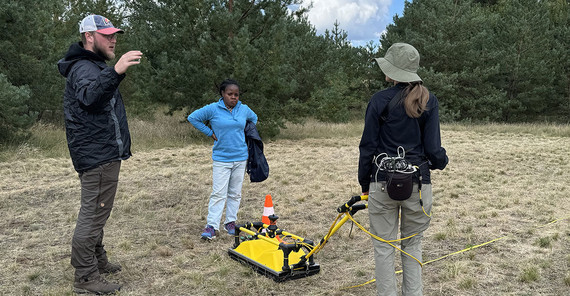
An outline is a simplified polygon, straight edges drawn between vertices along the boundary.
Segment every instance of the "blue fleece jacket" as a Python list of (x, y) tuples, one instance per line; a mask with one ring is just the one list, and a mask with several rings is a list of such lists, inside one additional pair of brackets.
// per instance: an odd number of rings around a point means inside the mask
[[(248, 150), (245, 138), (244, 130), (247, 120), (257, 124), (258, 117), (247, 105), (243, 104), (239, 100), (231, 113), (226, 107), (221, 97), (218, 102), (211, 103), (191, 113), (188, 117), (188, 121), (197, 129), (209, 137), (215, 134), (217, 139), (214, 143), (212, 151), (212, 160), (222, 162), (231, 162), (248, 160)], [(203, 122), (209, 121), (211, 128)]]

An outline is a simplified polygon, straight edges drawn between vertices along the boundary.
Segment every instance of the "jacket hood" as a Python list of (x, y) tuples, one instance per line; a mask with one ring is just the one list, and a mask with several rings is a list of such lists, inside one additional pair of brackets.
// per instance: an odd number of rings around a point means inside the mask
[(67, 77), (72, 65), (77, 61), (82, 59), (86, 59), (94, 61), (97, 61), (105, 63), (105, 59), (91, 51), (84, 49), (82, 42), (72, 43), (64, 57), (58, 61), (58, 68), (61, 75)]

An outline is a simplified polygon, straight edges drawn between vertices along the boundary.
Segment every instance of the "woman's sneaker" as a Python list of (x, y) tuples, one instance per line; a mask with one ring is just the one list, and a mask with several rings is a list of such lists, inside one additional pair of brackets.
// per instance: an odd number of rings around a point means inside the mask
[(229, 235), (231, 235), (235, 236), (236, 231), (235, 230), (236, 227), (235, 222), (232, 221), (224, 225), (225, 230), (227, 231)]
[(213, 226), (207, 225), (203, 231), (201, 235), (201, 238), (208, 241), (213, 239), (216, 237), (215, 232), (215, 230)]

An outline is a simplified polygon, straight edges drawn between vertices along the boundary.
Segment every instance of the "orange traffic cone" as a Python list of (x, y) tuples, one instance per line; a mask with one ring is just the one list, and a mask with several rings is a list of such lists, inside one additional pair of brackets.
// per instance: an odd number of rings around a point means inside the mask
[[(271, 195), (266, 195), (266, 197), (264, 205), (264, 209), (262, 219), (262, 223), (269, 225), (276, 225), (276, 224), (275, 220), (279, 217), (275, 216), (272, 199)], [(280, 239), (279, 235), (274, 236), (278, 241), (282, 242), (284, 241)], [(263, 228), (261, 233), (266, 233), (267, 229)], [(275, 219), (272, 221), (269, 217), (273, 215), (272, 219)]]
[(262, 223), (269, 225), (271, 224), (271, 221), (269, 220), (269, 216), (274, 214), (274, 211), (272, 199), (271, 195), (267, 194), (265, 198), (264, 209), (262, 219)]

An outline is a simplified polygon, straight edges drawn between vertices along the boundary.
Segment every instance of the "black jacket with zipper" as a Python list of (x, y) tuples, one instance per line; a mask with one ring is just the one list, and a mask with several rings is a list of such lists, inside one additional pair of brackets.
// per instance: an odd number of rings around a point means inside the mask
[(66, 78), (66, 86), (63, 100), (66, 134), (70, 154), (75, 170), (80, 173), (106, 163), (118, 160), (125, 160), (131, 156), (131, 141), (124, 104), (118, 88), (125, 75), (120, 75), (111, 67), (107, 66), (103, 58), (91, 51), (84, 49), (82, 43), (78, 42), (71, 45), (64, 58), (58, 61), (59, 72)]
[(398, 156), (398, 147), (402, 146), (406, 152), (404, 157), (414, 165), (419, 167), (423, 185), (431, 183), (430, 174), (430, 169), (444, 169), (448, 162), (446, 151), (441, 145), (439, 117), (439, 105), (436, 96), (430, 93), (427, 108), (418, 119), (407, 116), (403, 104), (398, 104), (386, 114), (385, 110), (394, 97), (408, 85), (404, 83), (400, 83), (394, 86), (374, 94), (370, 100), (366, 112), (364, 129), (359, 147), (360, 152), (358, 172), (358, 178), (363, 192), (368, 192), (370, 182), (381, 181), (385, 180), (385, 176), (381, 171), (376, 175), (377, 167), (373, 162), (373, 157), (385, 152), (389, 157)]

